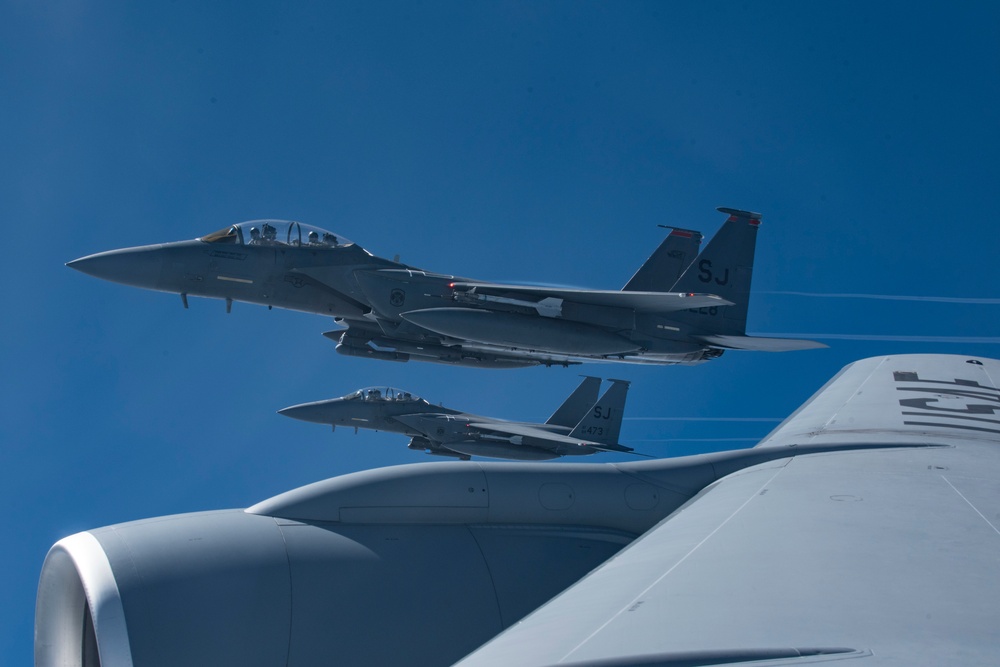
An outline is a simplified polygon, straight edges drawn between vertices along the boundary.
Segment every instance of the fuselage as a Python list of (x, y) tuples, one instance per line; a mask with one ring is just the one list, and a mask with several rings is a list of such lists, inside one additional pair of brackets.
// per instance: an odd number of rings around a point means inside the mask
[[(326, 231), (291, 222), (273, 220), (242, 223), (198, 239), (102, 252), (69, 262), (69, 266), (106, 280), (157, 291), (251, 303), (338, 317), (361, 317), (370, 310), (354, 276), (356, 270), (404, 267), (400, 264), (373, 255), (355, 243)], [(251, 237), (251, 233), (267, 226), (280, 230), (276, 238)], [(317, 241), (309, 241), (309, 234), (316, 234)]]
[[(279, 413), (303, 421), (351, 428), (398, 433), (411, 437), (410, 448), (438, 454), (525, 460), (546, 460), (568, 455), (589, 455), (599, 451), (584, 444), (572, 445), (547, 439), (545, 435), (566, 436), (571, 429), (564, 426), (505, 421), (434, 405), (408, 392), (390, 387), (370, 387), (355, 391), (343, 397), (301, 404), (282, 409)], [(518, 435), (491, 431), (490, 425), (511, 425), (531, 428), (533, 435)]]
[(495, 368), (571, 363), (580, 358), (663, 364), (693, 364), (721, 355), (722, 351), (697, 340), (719, 317), (718, 307), (660, 313), (568, 300), (478, 293), (476, 289), (456, 289), (456, 283), (470, 280), (450, 275), (431, 273), (375, 256), (357, 244), (330, 232), (291, 221), (259, 220), (231, 226), (195, 240), (145, 246), (98, 253), (70, 262), (68, 266), (109, 281), (182, 295), (186, 307), (188, 295), (249, 303), (332, 316), (349, 328), (335, 335), (341, 354), (401, 361), (413, 359)]

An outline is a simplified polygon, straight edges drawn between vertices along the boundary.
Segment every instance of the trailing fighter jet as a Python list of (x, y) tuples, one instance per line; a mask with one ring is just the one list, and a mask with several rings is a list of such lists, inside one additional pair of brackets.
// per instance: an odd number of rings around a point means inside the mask
[(848, 665), (866, 667), (1000, 664), (1000, 570), (997, 566), (1000, 506), (1000, 360), (946, 355), (900, 355), (861, 360), (844, 369), (754, 448), (668, 459), (613, 463), (566, 463), (443, 461), (360, 471), (293, 489), (248, 507), (146, 519), (75, 533), (54, 544), (41, 567), (35, 610), (35, 666), (84, 665), (157, 667), (417, 664), (428, 667), (551, 667)]
[(228, 311), (236, 300), (333, 316), (345, 328), (323, 334), (335, 340), (340, 354), (396, 361), (416, 360), (494, 368), (571, 364), (591, 360), (662, 364), (695, 364), (720, 356), (725, 349), (798, 350), (824, 346), (811, 341), (746, 336), (745, 329), (759, 214), (720, 207), (730, 217), (701, 254), (695, 257), (702, 235), (676, 227), (621, 291), (508, 285), (428, 272), (375, 256), (342, 236), (294, 221), (260, 220), (238, 224), (195, 240), (103, 252), (69, 262), (68, 266), (103, 279), (135, 286), (180, 294), (186, 308), (189, 295), (225, 299)]
[(412, 437), (408, 448), (467, 460), (472, 456), (520, 460), (544, 460), (573, 455), (587, 455), (602, 451), (634, 452), (617, 443), (629, 382), (621, 380), (610, 380), (612, 385), (598, 401), (599, 378), (586, 376), (579, 386), (544, 424), (513, 422), (475, 415), (432, 404), (408, 392), (393, 388), (364, 388), (340, 398), (296, 405), (278, 411), (282, 414), (305, 421), (365, 429), (401, 433)]

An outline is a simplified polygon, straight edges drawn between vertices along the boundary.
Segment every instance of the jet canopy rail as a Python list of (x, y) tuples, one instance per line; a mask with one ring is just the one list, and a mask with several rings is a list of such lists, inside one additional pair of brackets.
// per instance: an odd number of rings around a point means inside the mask
[(366, 387), (353, 392), (342, 397), (345, 400), (357, 400), (365, 402), (379, 402), (406, 403), (429, 405), (428, 401), (403, 390), (391, 387)]
[(349, 239), (320, 228), (294, 221), (271, 219), (263, 219), (239, 223), (199, 238), (201, 242), (217, 244), (268, 246), (285, 246), (315, 248), (332, 248), (354, 244)]

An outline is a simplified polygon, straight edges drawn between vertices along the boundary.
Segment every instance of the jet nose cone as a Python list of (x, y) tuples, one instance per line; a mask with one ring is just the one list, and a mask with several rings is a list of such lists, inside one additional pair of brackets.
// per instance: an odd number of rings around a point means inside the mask
[(101, 279), (128, 285), (156, 289), (159, 285), (163, 267), (163, 257), (159, 246), (145, 246), (98, 253), (70, 261), (66, 265), (71, 268)]
[(314, 402), (301, 404), (288, 407), (278, 410), (279, 414), (303, 421), (325, 424), (332, 424), (336, 422), (336, 418), (339, 411), (339, 399), (333, 399), (331, 400)]

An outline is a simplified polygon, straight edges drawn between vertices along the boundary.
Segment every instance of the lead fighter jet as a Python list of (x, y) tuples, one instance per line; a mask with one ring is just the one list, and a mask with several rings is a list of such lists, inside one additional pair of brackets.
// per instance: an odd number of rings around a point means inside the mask
[(520, 460), (544, 460), (573, 455), (588, 455), (603, 451), (635, 452), (617, 443), (629, 382), (621, 380), (610, 380), (612, 385), (598, 401), (599, 378), (586, 376), (579, 386), (544, 424), (512, 422), (472, 414), (434, 405), (410, 393), (393, 388), (364, 388), (340, 398), (296, 405), (278, 411), (282, 414), (305, 421), (373, 430), (394, 432), (412, 436), (408, 448), (467, 460), (472, 456)]
[(720, 207), (730, 217), (701, 254), (696, 256), (702, 234), (675, 228), (621, 291), (508, 285), (428, 272), (395, 261), (379, 258), (344, 237), (294, 221), (262, 220), (238, 224), (194, 240), (103, 252), (68, 262), (70, 267), (109, 281), (180, 294), (186, 308), (189, 295), (224, 299), (229, 310), (234, 300), (334, 316), (346, 328), (327, 333), (341, 354), (397, 361), (416, 360), (494, 368), (568, 364), (588, 360), (662, 364), (694, 364), (718, 357), (727, 349), (780, 351), (824, 347), (812, 341), (746, 336), (745, 330), (759, 214)]

